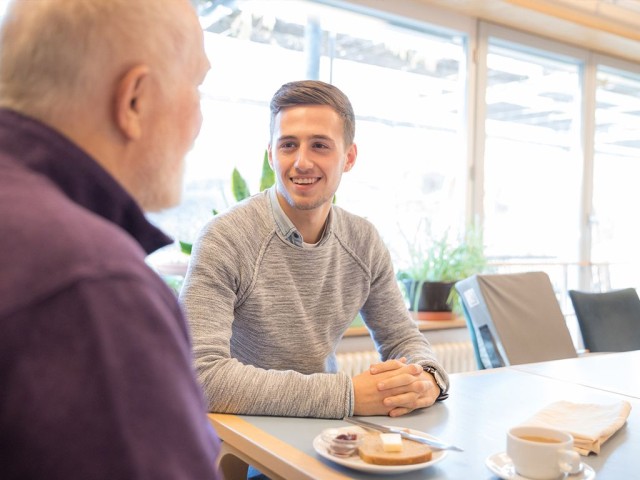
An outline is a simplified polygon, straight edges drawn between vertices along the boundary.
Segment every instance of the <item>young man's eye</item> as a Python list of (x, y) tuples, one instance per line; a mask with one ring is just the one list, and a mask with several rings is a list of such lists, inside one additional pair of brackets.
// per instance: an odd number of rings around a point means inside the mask
[(313, 148), (318, 149), (324, 149), (329, 148), (326, 144), (320, 143), (315, 143), (314, 145), (313, 143)]
[(283, 149), (291, 149), (295, 147), (295, 143), (293, 142), (285, 142), (281, 144), (280, 143), (280, 148)]

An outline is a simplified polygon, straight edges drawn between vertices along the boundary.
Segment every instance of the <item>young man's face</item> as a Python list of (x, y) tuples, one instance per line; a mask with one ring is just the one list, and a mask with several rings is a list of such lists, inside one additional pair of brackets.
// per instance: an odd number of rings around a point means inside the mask
[(328, 214), (333, 197), (339, 185), (342, 173), (350, 170), (355, 162), (357, 154), (356, 144), (345, 146), (344, 137), (343, 120), (334, 109), (328, 106), (306, 105), (283, 109), (275, 118), (275, 126), (269, 149), (269, 161), (276, 174), (276, 186), (279, 197), (284, 200), (283, 209), (292, 220), (303, 211), (318, 210)]

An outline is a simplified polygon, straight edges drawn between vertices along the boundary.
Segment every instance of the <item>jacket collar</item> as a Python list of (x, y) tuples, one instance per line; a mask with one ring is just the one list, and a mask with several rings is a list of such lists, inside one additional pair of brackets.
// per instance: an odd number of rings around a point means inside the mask
[(58, 187), (63, 193), (75, 203), (119, 226), (131, 235), (141, 246), (147, 254), (171, 243), (172, 239), (148, 221), (140, 207), (118, 182), (90, 156), (67, 138), (48, 126), (36, 120), (7, 109), (0, 109), (0, 153), (5, 152), (19, 159), (21, 166), (46, 177)]

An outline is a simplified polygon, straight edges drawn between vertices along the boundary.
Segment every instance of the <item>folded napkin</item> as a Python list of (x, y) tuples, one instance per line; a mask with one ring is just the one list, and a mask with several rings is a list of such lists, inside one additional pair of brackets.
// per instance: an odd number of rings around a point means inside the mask
[(552, 428), (570, 433), (574, 438), (574, 449), (580, 454), (585, 456), (592, 452), (598, 454), (603, 443), (625, 424), (631, 409), (630, 403), (626, 401), (619, 401), (608, 404), (590, 404), (574, 403), (566, 401), (559, 401), (549, 405), (538, 412), (522, 424), (527, 425)]

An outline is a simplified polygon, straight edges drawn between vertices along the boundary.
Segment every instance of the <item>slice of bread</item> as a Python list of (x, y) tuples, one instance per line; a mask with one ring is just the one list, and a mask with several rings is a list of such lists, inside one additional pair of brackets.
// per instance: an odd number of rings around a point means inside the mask
[(398, 452), (384, 452), (382, 441), (379, 434), (368, 434), (363, 437), (362, 442), (358, 448), (358, 453), (361, 459), (368, 463), (380, 465), (408, 465), (427, 462), (432, 459), (432, 452), (429, 446), (410, 440), (402, 439), (402, 451)]

